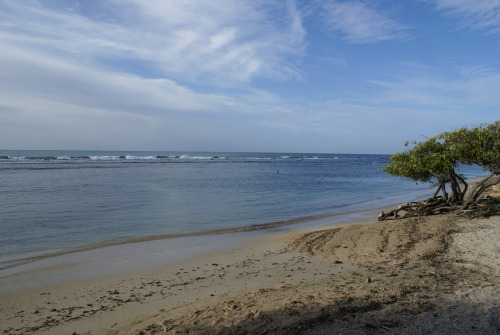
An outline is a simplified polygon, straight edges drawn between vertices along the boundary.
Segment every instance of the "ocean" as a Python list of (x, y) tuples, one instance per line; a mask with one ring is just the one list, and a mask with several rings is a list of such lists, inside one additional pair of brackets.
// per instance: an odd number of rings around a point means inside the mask
[(275, 153), (175, 152), (33, 151), (0, 151), (0, 268), (11, 267), (29, 260), (82, 249), (134, 241), (146, 238), (165, 238), (266, 228), (293, 223), (297, 226), (312, 219), (341, 213), (366, 211), (425, 196), (432, 192), (430, 186), (386, 175), (379, 169), (389, 163), (389, 155)]

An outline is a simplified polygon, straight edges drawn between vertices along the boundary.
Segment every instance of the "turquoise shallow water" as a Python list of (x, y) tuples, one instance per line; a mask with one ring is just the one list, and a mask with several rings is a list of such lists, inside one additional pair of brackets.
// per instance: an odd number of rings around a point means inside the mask
[(234, 230), (299, 218), (353, 211), (360, 211), (392, 204), (400, 196), (411, 197), (430, 193), (429, 185), (418, 185), (410, 181), (385, 175), (378, 169), (389, 163), (387, 155), (304, 154), (296, 153), (221, 153), (167, 152), (95, 152), (73, 151), (0, 151), (0, 230), (0, 267), (11, 265), (25, 258), (67, 251), (99, 244), (104, 245), (152, 236), (177, 234), (188, 235), (223, 229)]

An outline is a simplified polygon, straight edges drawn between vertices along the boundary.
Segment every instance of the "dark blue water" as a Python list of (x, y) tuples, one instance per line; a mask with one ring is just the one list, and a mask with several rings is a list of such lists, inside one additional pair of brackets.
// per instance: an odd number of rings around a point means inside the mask
[(401, 196), (405, 202), (412, 195), (430, 193), (429, 185), (417, 185), (413, 182), (386, 175), (378, 169), (388, 163), (388, 155), (281, 154), (255, 153), (120, 152), (44, 151), (0, 151), (0, 267), (19, 259), (57, 252), (62, 252), (99, 243), (110, 243), (153, 235), (197, 233), (226, 228), (233, 229), (310, 216), (364, 210), (394, 202)]

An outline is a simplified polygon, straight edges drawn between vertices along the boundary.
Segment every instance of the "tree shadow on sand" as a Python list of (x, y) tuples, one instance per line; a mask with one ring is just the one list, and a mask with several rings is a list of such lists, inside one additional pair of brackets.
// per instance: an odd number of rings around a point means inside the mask
[(275, 334), (279, 335), (310, 334), (318, 335), (335, 334), (468, 334), (494, 335), (500, 334), (500, 307), (491, 305), (474, 304), (442, 298), (437, 299), (425, 298), (425, 292), (401, 292), (401, 297), (391, 296), (383, 298), (362, 297), (347, 299), (324, 306), (310, 306), (298, 301), (293, 302), (282, 309), (266, 312), (249, 312), (243, 320), (233, 323), (233, 314), (238, 314), (240, 307), (233, 300), (226, 304), (235, 312), (220, 311), (219, 317), (195, 321), (189, 324), (180, 321), (167, 320), (160, 324), (152, 325), (138, 334), (144, 335), (163, 334)]

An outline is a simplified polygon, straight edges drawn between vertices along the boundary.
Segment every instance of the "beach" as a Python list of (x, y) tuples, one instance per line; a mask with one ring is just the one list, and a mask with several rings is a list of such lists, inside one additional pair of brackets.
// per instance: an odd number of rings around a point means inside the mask
[(500, 87), (500, 0), (441, 0), (385, 1), (379, 0), (249, 1), (37, 0), (0, 2), (0, 335), (331, 335), (415, 335), (419, 334), (500, 335), (500, 98), (496, 88)]
[[(135, 268), (131, 272), (104, 276), (98, 275), (40, 284), (36, 269), (24, 277), (24, 289), (4, 292), (0, 298), (1, 330), (3, 334), (399, 334), (498, 334), (500, 330), (500, 263), (498, 237), (500, 226), (500, 217), (470, 220), (451, 214), (384, 222), (377, 222), (375, 218), (360, 222), (288, 232), (250, 239), (226, 249), (216, 250), (161, 266), (152, 265), (148, 268)], [(71, 266), (51, 264), (54, 274), (71, 273)]]

